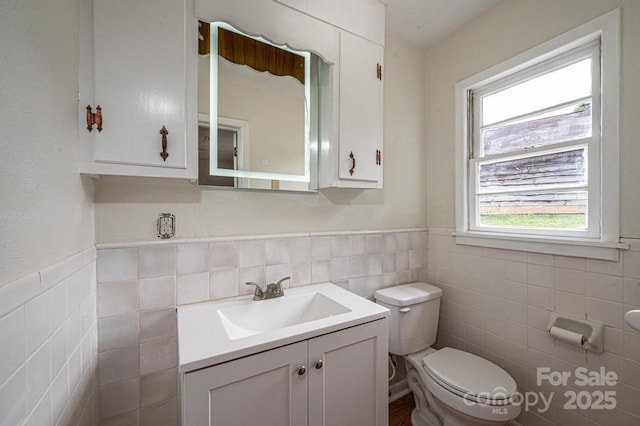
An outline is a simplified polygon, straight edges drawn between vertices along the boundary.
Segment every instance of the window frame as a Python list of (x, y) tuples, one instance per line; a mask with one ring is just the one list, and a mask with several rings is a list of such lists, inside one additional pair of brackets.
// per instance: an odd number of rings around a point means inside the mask
[[(613, 260), (619, 260), (619, 250), (627, 246), (619, 243), (619, 133), (620, 75), (620, 8), (608, 13), (456, 84), (456, 127), (455, 152), (456, 158), (456, 243), (461, 244)], [(600, 101), (596, 107), (596, 93), (592, 93), (592, 108), (600, 108), (600, 123), (593, 122), (592, 137), (583, 139), (589, 151), (588, 176), (589, 197), (588, 201), (589, 217), (588, 231), (553, 231), (534, 229), (506, 229), (502, 227), (477, 226), (470, 216), (476, 212), (475, 205), (476, 186), (475, 173), (471, 168), (478, 160), (472, 158), (474, 125), (469, 118), (473, 112), (471, 108), (479, 108), (468, 101), (471, 92), (484, 93), (499, 87), (508, 87), (509, 82), (541, 74), (541, 67), (549, 72), (558, 61), (562, 62), (595, 44), (599, 45), (600, 67), (599, 85)], [(547, 152), (549, 147), (542, 147), (531, 151)], [(595, 161), (599, 167), (592, 167)], [(596, 134), (599, 128), (599, 139)]]

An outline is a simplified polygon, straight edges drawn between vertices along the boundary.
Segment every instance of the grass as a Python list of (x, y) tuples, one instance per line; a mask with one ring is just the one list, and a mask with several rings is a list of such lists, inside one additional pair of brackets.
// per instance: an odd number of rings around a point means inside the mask
[(540, 228), (571, 229), (584, 229), (586, 225), (585, 220), (585, 214), (490, 214), (488, 215), (482, 215), (480, 219), (481, 224), (487, 226), (508, 226), (517, 227)]

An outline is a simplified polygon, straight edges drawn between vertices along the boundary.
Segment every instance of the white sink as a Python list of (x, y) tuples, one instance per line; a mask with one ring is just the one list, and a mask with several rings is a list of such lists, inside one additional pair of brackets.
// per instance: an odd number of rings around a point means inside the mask
[(330, 283), (323, 283), (284, 290), (286, 295), (278, 298), (256, 301), (249, 295), (177, 307), (178, 330), (179, 370), (184, 373), (252, 354), (297, 342), (342, 329), (362, 324), (389, 316), (388, 309)]
[(277, 298), (260, 301), (250, 300), (243, 304), (220, 309), (217, 311), (227, 334), (231, 340), (243, 338), (260, 333), (284, 328), (352, 311), (348, 308), (323, 294), (318, 292)]
[(640, 331), (640, 310), (633, 310), (626, 312), (626, 313), (624, 317), (627, 324), (633, 328), (638, 331)]

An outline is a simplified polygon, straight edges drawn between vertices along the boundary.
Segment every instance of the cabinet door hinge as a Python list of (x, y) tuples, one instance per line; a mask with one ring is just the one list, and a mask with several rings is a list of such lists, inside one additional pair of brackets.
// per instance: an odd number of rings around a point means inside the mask
[(381, 64), (377, 64), (376, 72), (377, 74), (377, 80), (378, 78), (381, 82), (382, 80), (382, 68)]
[(376, 165), (381, 165), (381, 155), (382, 155), (380, 150), (376, 150)]

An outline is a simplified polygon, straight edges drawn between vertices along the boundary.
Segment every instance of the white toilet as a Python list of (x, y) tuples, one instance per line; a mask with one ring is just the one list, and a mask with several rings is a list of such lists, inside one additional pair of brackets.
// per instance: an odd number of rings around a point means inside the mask
[(472, 354), (452, 348), (434, 349), (429, 347), (435, 343), (438, 326), (441, 289), (427, 283), (412, 283), (378, 290), (375, 294), (376, 302), (390, 309), (389, 334), (389, 351), (394, 354), (404, 356), (407, 367), (407, 382), (414, 395), (416, 406), (412, 413), (412, 426), (445, 426), (506, 425), (520, 414), (520, 406), (515, 399), (517, 390), (515, 381), (507, 372), (489, 361)]

